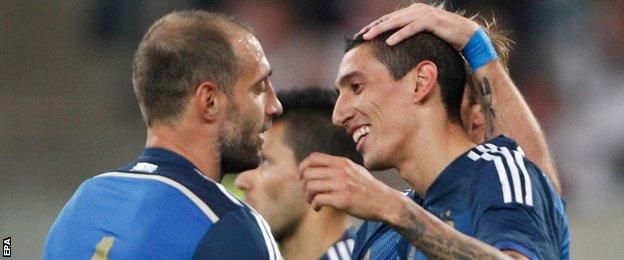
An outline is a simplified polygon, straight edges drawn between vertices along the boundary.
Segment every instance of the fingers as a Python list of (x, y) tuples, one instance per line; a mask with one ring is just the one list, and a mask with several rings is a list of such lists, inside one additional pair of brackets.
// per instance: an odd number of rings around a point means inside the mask
[(315, 180), (318, 180), (329, 179), (340, 174), (341, 170), (337, 169), (338, 168), (322, 167), (308, 167), (303, 171), (301, 172), (301, 176), (300, 180), (302, 181), (304, 186), (305, 186), (307, 182)]
[(394, 29), (403, 27), (419, 19), (423, 16), (431, 12), (430, 6), (423, 4), (414, 4), (408, 7), (398, 10), (392, 13), (386, 15), (372, 23), (366, 26), (361, 32), (366, 32), (363, 36), (364, 40), (369, 40), (373, 39), (379, 35), (383, 33)]
[(321, 194), (337, 192), (344, 190), (346, 183), (341, 181), (331, 180), (313, 180), (306, 183), (305, 190), (306, 202), (311, 203), (317, 195)]
[(301, 177), (302, 184), (306, 199), (307, 202), (310, 203), (314, 197), (319, 193), (331, 192), (339, 189), (343, 184), (338, 184), (339, 180), (335, 178), (341, 174), (341, 170), (336, 168), (322, 167), (308, 167), (302, 172)]
[(307, 157), (299, 164), (298, 169), (298, 175), (299, 179), (303, 179), (303, 173), (307, 168), (314, 167), (331, 167), (338, 166), (346, 164), (349, 160), (343, 157), (334, 156), (322, 153), (314, 152)]
[(392, 13), (391, 14), (387, 14), (374, 21), (370, 23), (364, 27), (357, 33), (354, 36), (354, 38), (361, 34), (365, 33), (371, 29), (371, 28), (380, 23), (383, 22), (388, 19), (388, 18)]
[(364, 40), (369, 40), (373, 39), (379, 35), (391, 30), (395, 29), (400, 28), (410, 23), (416, 18), (409, 14), (401, 14), (399, 15), (395, 15), (383, 22), (378, 23), (372, 26), (363, 36)]
[(414, 35), (423, 31), (426, 31), (428, 25), (426, 23), (412, 22), (406, 26), (396, 32), (389, 37), (386, 41), (387, 44), (391, 46), (395, 45), (408, 38)]
[(319, 194), (315, 196), (313, 200), (310, 203), (312, 207), (315, 211), (319, 211), (323, 206), (329, 206), (338, 209), (343, 209), (343, 206), (339, 201), (335, 194), (322, 193), (324, 194)]

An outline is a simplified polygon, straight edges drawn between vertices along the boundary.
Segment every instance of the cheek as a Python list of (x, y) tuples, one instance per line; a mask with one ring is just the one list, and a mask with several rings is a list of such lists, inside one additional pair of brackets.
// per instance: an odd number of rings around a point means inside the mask
[(240, 116), (246, 119), (244, 123), (251, 124), (257, 124), (257, 122), (262, 120), (262, 116), (264, 113), (264, 109), (262, 100), (260, 96), (254, 95), (254, 97), (247, 100), (245, 103), (240, 105)]
[[(291, 169), (282, 165), (277, 165), (269, 168), (270, 174), (266, 175), (265, 181), (266, 185), (265, 189), (271, 200), (276, 201), (283, 200), (288, 197), (290, 193), (294, 190), (293, 187), (298, 182), (294, 174), (289, 174)], [(298, 190), (298, 187), (294, 187)]]
[(256, 95), (252, 103), (256, 115), (262, 116), (264, 113), (266, 102), (265, 103), (265, 98), (266, 94), (262, 94), (260, 95)]
[[(358, 99), (354, 104), (364, 113), (373, 120), (385, 121), (390, 120), (388, 121), (394, 120), (394, 116), (400, 116), (404, 118), (404, 114), (405, 108), (409, 106), (409, 99), (404, 96), (398, 91), (383, 91), (372, 91)], [(393, 88), (397, 88), (400, 86), (393, 86)]]

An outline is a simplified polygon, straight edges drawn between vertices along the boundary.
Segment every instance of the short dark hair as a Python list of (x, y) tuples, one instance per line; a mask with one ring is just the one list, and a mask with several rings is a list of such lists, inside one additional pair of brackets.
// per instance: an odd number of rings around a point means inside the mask
[(293, 150), (297, 162), (301, 162), (306, 157), (313, 152), (320, 152), (345, 157), (359, 164), (363, 163), (362, 157), (356, 149), (355, 144), (344, 128), (332, 125), (332, 113), (337, 97), (337, 93), (328, 89), (324, 89), (318, 86), (310, 86), (303, 88), (295, 89), (287, 91), (280, 91), (277, 95), (283, 107), (283, 113), (274, 119), (275, 122), (285, 122), (285, 130), (282, 141)]
[(185, 109), (186, 102), (191, 94), (201, 82), (208, 81), (214, 82), (223, 91), (229, 94), (239, 74), (239, 62), (231, 44), (227, 33), (237, 29), (249, 30), (247, 27), (232, 19), (219, 14), (202, 11), (181, 11), (171, 13), (161, 18), (152, 25), (144, 36), (135, 55), (133, 66), (133, 87), (138, 100), (145, 123), (149, 126), (156, 121), (171, 123), (175, 122)]
[(369, 41), (364, 40), (362, 34), (357, 35), (355, 38), (346, 40), (345, 47), (345, 53), (358, 46), (366, 44), (371, 47), (372, 54), (377, 59), (388, 69), (394, 80), (400, 80), (411, 70), (422, 61), (428, 60), (432, 62), (437, 66), (438, 72), (438, 81), (442, 95), (442, 101), (445, 106), (448, 118), (452, 122), (461, 123), (460, 108), (462, 98), (468, 75), (466, 65), (464, 60), (460, 53), (449, 44), (433, 34), (426, 32), (419, 33), (409, 38), (394, 46), (390, 46), (385, 43), (386, 39), (398, 30), (395, 29), (384, 33)]

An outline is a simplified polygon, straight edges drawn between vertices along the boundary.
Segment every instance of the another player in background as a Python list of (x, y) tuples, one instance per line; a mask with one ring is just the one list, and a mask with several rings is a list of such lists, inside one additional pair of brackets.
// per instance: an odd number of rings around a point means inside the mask
[[(334, 123), (345, 127), (353, 137), (368, 169), (398, 168), (400, 175), (414, 188), (406, 196), (374, 179), (366, 169), (344, 158), (318, 153), (310, 155), (299, 166), (300, 176), (305, 183), (306, 197), (314, 208), (330, 206), (368, 220), (359, 230), (354, 251), (354, 258), (388, 259), (423, 258), (459, 258), (482, 259), (499, 258), (568, 259), (569, 237), (565, 212), (561, 198), (539, 168), (525, 157), (523, 150), (511, 139), (502, 135), (476, 146), (462, 127), (460, 107), (465, 86), (469, 77), (458, 49), (462, 51), (480, 84), (492, 86), (498, 131), (511, 133), (530, 146), (532, 158), (554, 176), (554, 166), (546, 148), (544, 138), (535, 119), (499, 61), (487, 36), (476, 23), (455, 14), (423, 4), (416, 4), (384, 17), (370, 29), (392, 22), (383, 33), (377, 29), (377, 38), (367, 41), (360, 35), (347, 43), (347, 51), (341, 63), (337, 83), (340, 94), (333, 115)], [(405, 37), (398, 45), (396, 34)], [(396, 45), (390, 48), (385, 41)], [(411, 31), (413, 36), (404, 34)]]
[(331, 207), (325, 207), (317, 212), (306, 202), (301, 183), (297, 178), (297, 165), (312, 152), (321, 152), (345, 157), (357, 163), (362, 163), (362, 157), (356, 150), (351, 138), (342, 128), (331, 125), (331, 116), (337, 95), (334, 91), (324, 90), (317, 86), (277, 93), (284, 110), (282, 115), (274, 119), (274, 124), (265, 134), (266, 142), (261, 150), (265, 162), (256, 169), (239, 174), (235, 182), (236, 186), (245, 191), (245, 201), (255, 208), (268, 222), (280, 247), (282, 253), (286, 259), (350, 259), (356, 231), (351, 227), (350, 216)]
[(143, 154), (135, 161), (120, 169), (99, 175), (84, 182), (65, 206), (53, 225), (47, 238), (43, 255), (46, 259), (282, 259), (266, 221), (254, 210), (238, 200), (218, 183), (225, 172), (239, 172), (255, 168), (261, 163), (260, 149), (263, 142), (261, 134), (269, 128), (272, 117), (279, 115), (282, 109), (269, 79), (271, 68), (260, 44), (247, 27), (222, 15), (201, 11), (182, 11), (169, 14), (154, 23), (145, 35), (136, 53), (133, 70), (133, 84), (147, 129), (147, 139)]

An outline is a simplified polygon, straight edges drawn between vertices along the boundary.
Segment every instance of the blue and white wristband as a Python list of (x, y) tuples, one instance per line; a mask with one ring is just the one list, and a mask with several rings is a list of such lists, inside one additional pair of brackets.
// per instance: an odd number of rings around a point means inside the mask
[(470, 67), (472, 72), (474, 72), (478, 69), (490, 62), (497, 59), (497, 54), (492, 44), (490, 39), (486, 33), (483, 28), (479, 28), (472, 36), (462, 51), (462, 53), (466, 59)]

